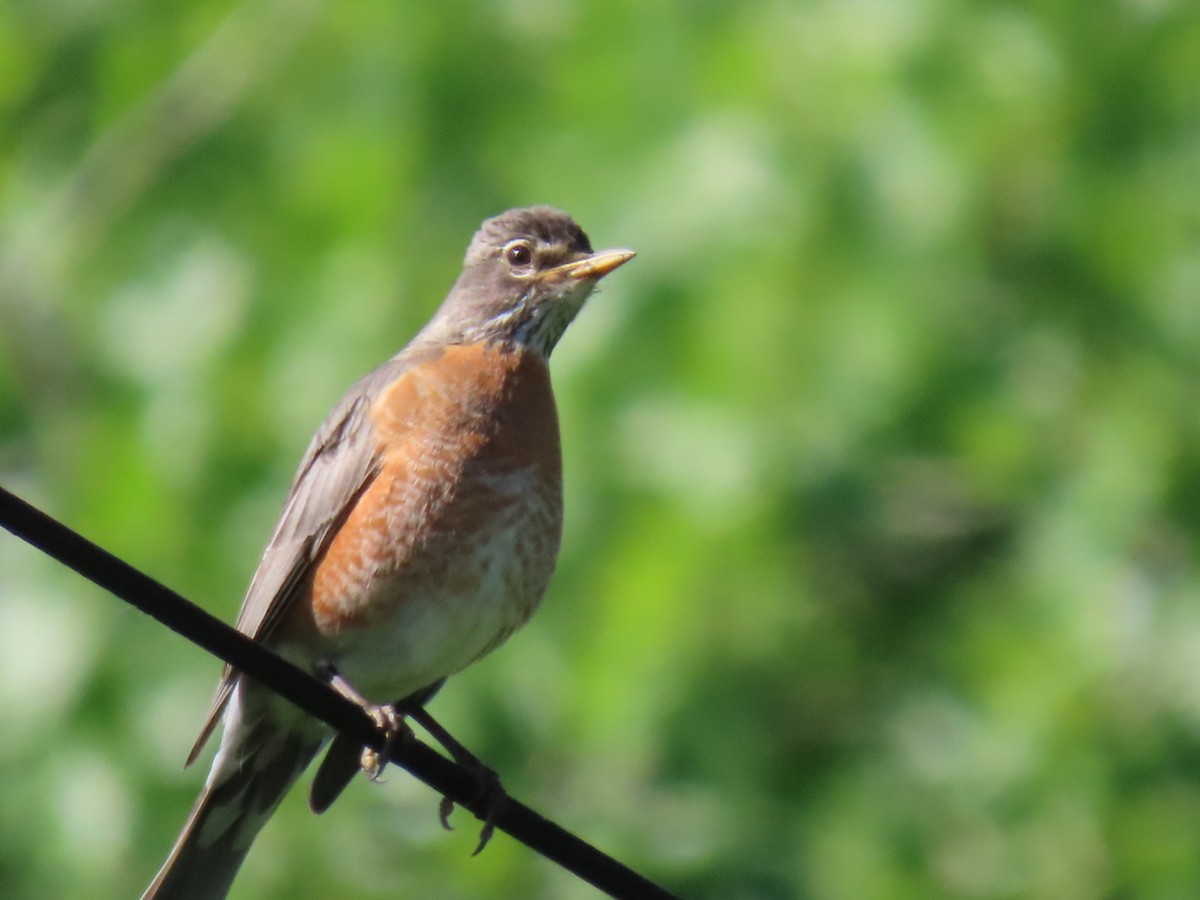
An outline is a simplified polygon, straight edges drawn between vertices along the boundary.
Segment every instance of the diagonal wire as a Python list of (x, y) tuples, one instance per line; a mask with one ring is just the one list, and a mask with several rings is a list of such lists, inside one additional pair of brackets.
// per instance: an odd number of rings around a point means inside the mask
[[(385, 737), (361, 708), (340, 695), (329, 685), (279, 657), (199, 607), (0, 486), (0, 526), (167, 626), (182, 636), (283, 696), (301, 709), (362, 744), (384, 751)], [(494, 816), (495, 826), (609, 895), (622, 900), (677, 900), (675, 896), (511, 797)], [(438, 792), (483, 819), (487, 812), (479, 798), (477, 778), (415, 739), (393, 749), (389, 759)]]

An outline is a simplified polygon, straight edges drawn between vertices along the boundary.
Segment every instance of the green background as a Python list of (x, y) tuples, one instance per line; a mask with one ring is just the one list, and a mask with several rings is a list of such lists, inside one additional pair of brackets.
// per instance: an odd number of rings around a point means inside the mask
[[(546, 201), (571, 211), (599, 246), (633, 246), (641, 255), (604, 285), (555, 353), (569, 504), (561, 563), (541, 614), (503, 649), (451, 682), (432, 710), (534, 807), (688, 898), (1200, 897), (1200, 7), (1184, 0), (636, 2), (65, 2), (13, 0), (0, 6), (0, 481), (230, 621), (307, 439), (344, 388), (408, 341), (445, 294), (478, 221), (510, 206)], [(12, 539), (0, 535), (0, 890), (6, 898), (136, 897), (163, 857), (204, 776), (181, 768), (219, 669), (199, 650)], [(502, 835), (476, 860), (471, 817), (444, 834), (431, 791), (394, 770), (383, 788), (359, 780), (324, 818), (310, 816), (297, 790), (258, 840), (233, 897), (589, 898), (597, 894)]]

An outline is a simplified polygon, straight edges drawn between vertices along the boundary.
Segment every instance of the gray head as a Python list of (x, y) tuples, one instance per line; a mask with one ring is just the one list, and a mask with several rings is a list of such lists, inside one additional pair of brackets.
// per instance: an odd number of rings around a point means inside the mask
[(547, 357), (583, 305), (598, 280), (635, 256), (632, 250), (593, 252), (587, 235), (567, 214), (546, 205), (510, 210), (484, 222), (467, 250), (462, 273), (423, 335), (426, 340), (449, 343), (497, 342), (523, 346)]

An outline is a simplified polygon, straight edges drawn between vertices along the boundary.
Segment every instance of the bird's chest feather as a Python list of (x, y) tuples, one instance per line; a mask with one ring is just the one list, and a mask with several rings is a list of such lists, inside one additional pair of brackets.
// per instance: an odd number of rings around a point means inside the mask
[(532, 614), (550, 578), (561, 537), (561, 457), (557, 419), (546, 363), (532, 353), (474, 346), (447, 348), (436, 360), (417, 367), (391, 385), (372, 405), (371, 417), (380, 441), (381, 470), (359, 499), (313, 575), (312, 609), (314, 624), (321, 634), (364, 656), (406, 661), (414, 670), (440, 677), (465, 666), (503, 640)]

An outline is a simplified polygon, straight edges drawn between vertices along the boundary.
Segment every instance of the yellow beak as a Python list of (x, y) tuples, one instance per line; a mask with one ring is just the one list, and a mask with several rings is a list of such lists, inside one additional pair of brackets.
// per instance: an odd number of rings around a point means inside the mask
[(548, 281), (557, 281), (567, 279), (581, 280), (588, 279), (600, 279), (633, 258), (637, 254), (634, 250), (619, 249), (597, 252), (585, 257), (557, 266), (543, 273), (542, 278)]

